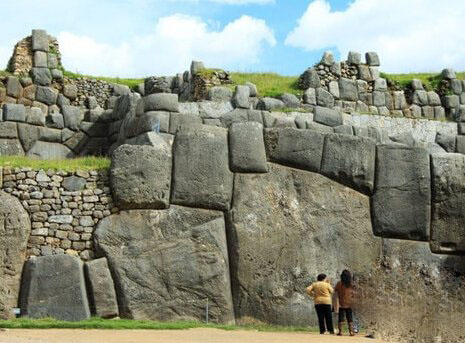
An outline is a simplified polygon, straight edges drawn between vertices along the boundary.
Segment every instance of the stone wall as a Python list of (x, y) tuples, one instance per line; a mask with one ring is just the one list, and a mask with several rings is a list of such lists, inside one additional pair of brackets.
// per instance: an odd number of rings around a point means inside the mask
[(100, 220), (119, 210), (112, 203), (107, 171), (79, 171), (75, 172), (34, 170), (30, 168), (10, 168), (4, 167), (2, 172), (3, 178), (2, 191), (17, 197), (30, 216), (32, 230), (27, 245), (26, 257), (65, 254), (78, 256), (83, 260), (88, 260), (94, 258), (93, 241), (93, 232)]

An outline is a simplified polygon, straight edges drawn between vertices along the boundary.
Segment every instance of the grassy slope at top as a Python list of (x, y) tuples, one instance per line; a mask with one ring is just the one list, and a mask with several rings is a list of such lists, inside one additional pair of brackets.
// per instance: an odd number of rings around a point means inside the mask
[(263, 324), (229, 325), (225, 324), (207, 324), (202, 322), (194, 321), (161, 322), (145, 320), (138, 320), (118, 319), (108, 320), (97, 318), (75, 322), (69, 322), (56, 320), (52, 318), (38, 319), (17, 319), (0, 321), (0, 328), (47, 329), (53, 328), (70, 329), (135, 329), (158, 330), (180, 330), (196, 328), (212, 328), (228, 330), (252, 330), (274, 332), (284, 331), (287, 332), (296, 332), (309, 331), (316, 332), (318, 329), (311, 327), (287, 326), (278, 326)]
[(42, 160), (34, 159), (22, 156), (0, 156), (0, 167), (22, 168), (27, 167), (38, 170), (38, 169), (42, 169), (46, 170), (50, 169), (55, 170), (62, 170), (70, 172), (78, 170), (95, 170), (108, 169), (110, 165), (110, 159), (102, 157), (86, 157), (70, 159), (56, 160)]
[(284, 93), (301, 94), (304, 92), (297, 87), (298, 76), (284, 76), (274, 73), (238, 73), (234, 72), (230, 74), (231, 78), (235, 85), (243, 84), (248, 81), (256, 85), (260, 96), (269, 97), (273, 97), (278, 96)]

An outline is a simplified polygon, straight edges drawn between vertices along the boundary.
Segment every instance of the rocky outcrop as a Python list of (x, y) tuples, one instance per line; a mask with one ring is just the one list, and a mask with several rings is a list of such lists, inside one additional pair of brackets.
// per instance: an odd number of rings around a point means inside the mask
[(0, 319), (6, 319), (14, 317), (11, 308), (16, 307), (20, 286), (20, 281), (23, 264), (26, 257), (26, 251), (28, 239), (31, 229), (31, 227), (28, 215), (17, 198), (0, 191)]
[(139, 210), (125, 211), (107, 218), (100, 223), (95, 232), (95, 242), (98, 253), (106, 257), (113, 275), (122, 316), (135, 319), (174, 320), (186, 319), (199, 321), (205, 317), (207, 298), (209, 303), (209, 316), (212, 321), (227, 322), (234, 322), (234, 315), (229, 278), (229, 268), (224, 219), (221, 212), (172, 206), (166, 210)]
[(233, 206), (229, 214), (228, 236), (231, 260), (231, 271), (235, 309), (237, 318), (250, 317), (273, 323), (299, 325), (308, 325), (310, 319), (315, 317), (312, 303), (305, 294), (304, 289), (319, 273), (331, 271), (331, 277), (345, 268), (349, 268), (355, 272), (362, 272), (369, 264), (380, 256), (381, 240), (373, 236), (371, 227), (368, 198), (317, 174), (271, 164), (269, 173), (260, 175), (236, 174)]

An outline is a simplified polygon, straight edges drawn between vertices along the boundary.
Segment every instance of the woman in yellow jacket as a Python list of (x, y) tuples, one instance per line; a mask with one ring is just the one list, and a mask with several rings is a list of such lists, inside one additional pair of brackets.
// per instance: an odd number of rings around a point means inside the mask
[(331, 300), (334, 290), (330, 284), (329, 280), (325, 274), (319, 274), (317, 277), (317, 282), (312, 283), (306, 290), (307, 294), (311, 296), (314, 300), (315, 308), (317, 313), (320, 331), (320, 334), (324, 334), (326, 330), (330, 332), (330, 334), (334, 334), (334, 329), (332, 319), (331, 304), (332, 304)]

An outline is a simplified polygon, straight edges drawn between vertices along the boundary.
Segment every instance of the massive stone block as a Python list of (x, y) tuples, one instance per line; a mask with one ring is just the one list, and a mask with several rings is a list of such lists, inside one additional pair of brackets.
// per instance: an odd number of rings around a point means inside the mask
[(316, 107), (315, 108), (314, 117), (314, 121), (331, 127), (339, 126), (343, 124), (343, 121), (342, 114), (336, 110), (318, 106)]
[(201, 124), (202, 120), (199, 116), (195, 115), (184, 114), (178, 113), (171, 113), (170, 115), (169, 132), (171, 134), (176, 134), (176, 132), (179, 126), (189, 126), (195, 124)]
[(31, 229), (30, 219), (26, 211), (17, 198), (0, 191), (0, 319), (14, 318), (12, 308), (17, 306), (17, 302), (20, 286), (21, 273), (25, 257), (28, 239)]
[(79, 107), (66, 105), (62, 107), (64, 122), (65, 127), (75, 131), (79, 130), (80, 125), (84, 117), (83, 113)]
[(109, 318), (118, 316), (118, 307), (115, 289), (113, 281), (106, 258), (101, 258), (90, 261), (85, 264), (85, 271), (88, 282), (89, 289), (88, 293), (90, 294), (91, 312), (101, 318)]
[(137, 319), (172, 320), (188, 319), (201, 320), (205, 319), (205, 309), (207, 298), (210, 304), (209, 313), (210, 319), (214, 322), (234, 322), (234, 316), (230, 284), (228, 256), (223, 212), (171, 206), (169, 210), (140, 210), (124, 211), (106, 218), (99, 223), (94, 235), (96, 248), (99, 254), (106, 256), (113, 276), (120, 306), (121, 316)]
[(0, 139), (0, 156), (5, 155), (13, 155), (24, 156), (24, 151), (19, 140), (17, 139)]
[(44, 30), (39, 29), (35, 29), (33, 30), (32, 31), (32, 50), (35, 51), (41, 51), (48, 52), (49, 50), (49, 40), (47, 32)]
[(432, 169), (432, 201), (431, 248), (434, 253), (465, 254), (465, 155), (449, 153), (433, 154), (431, 158)]
[(228, 138), (228, 133), (226, 129), (203, 125), (198, 125), (189, 127), (181, 127), (176, 136), (174, 143), (174, 172), (173, 189), (171, 203), (194, 207), (224, 210), (229, 209), (232, 195), (233, 174), (229, 169)]
[(325, 134), (311, 130), (303, 130), (291, 128), (284, 128), (282, 129), (265, 129), (265, 146), (269, 160), (277, 163), (315, 172), (320, 172), (323, 148)]
[(234, 172), (259, 173), (267, 172), (268, 168), (263, 136), (263, 127), (260, 123), (254, 122), (246, 122), (242, 123), (236, 123), (231, 126), (229, 134), (229, 140), (231, 160), (230, 159), (231, 170)]
[(381, 240), (373, 236), (370, 221), (369, 198), (320, 175), (270, 164), (270, 172), (266, 174), (235, 174), (234, 201), (229, 220), (228, 233), (235, 312), (237, 318), (250, 317), (277, 324), (288, 325), (300, 325), (317, 324), (313, 303), (303, 291), (318, 273), (327, 273), (333, 280), (345, 267), (356, 273), (363, 272), (371, 262), (376, 260), (380, 253)]
[(156, 94), (151, 94), (143, 98), (144, 100), (144, 111), (162, 111), (179, 112), (178, 99), (178, 94), (162, 93), (158, 93)]
[(27, 156), (36, 158), (41, 159), (62, 159), (71, 158), (76, 155), (66, 146), (59, 143), (55, 143), (39, 141), (36, 141), (27, 153)]
[(51, 255), (36, 258), (26, 262), (22, 279), (20, 303), (20, 307), (26, 311), (26, 315), (31, 318), (39, 318), (52, 317), (59, 320), (74, 321), (84, 320), (89, 318), (90, 314), (87, 296), (82, 262), (79, 258), (68, 255)]
[(110, 171), (110, 180), (113, 198), (118, 207), (122, 209), (163, 209), (169, 206), (172, 166), (172, 156), (171, 151), (166, 143), (161, 137), (157, 137), (158, 141), (155, 146), (145, 145), (122, 145), (113, 152), (112, 161)]
[(374, 140), (368, 138), (344, 135), (330, 134), (325, 137), (325, 141), (321, 169), (322, 174), (354, 189), (366, 194), (372, 194), (374, 183), (376, 147)]
[(431, 207), (431, 194), (429, 153), (425, 149), (400, 146), (378, 146), (377, 149), (375, 190), (372, 199), (372, 209), (373, 229), (375, 234), (382, 237), (425, 241), (429, 240)]

